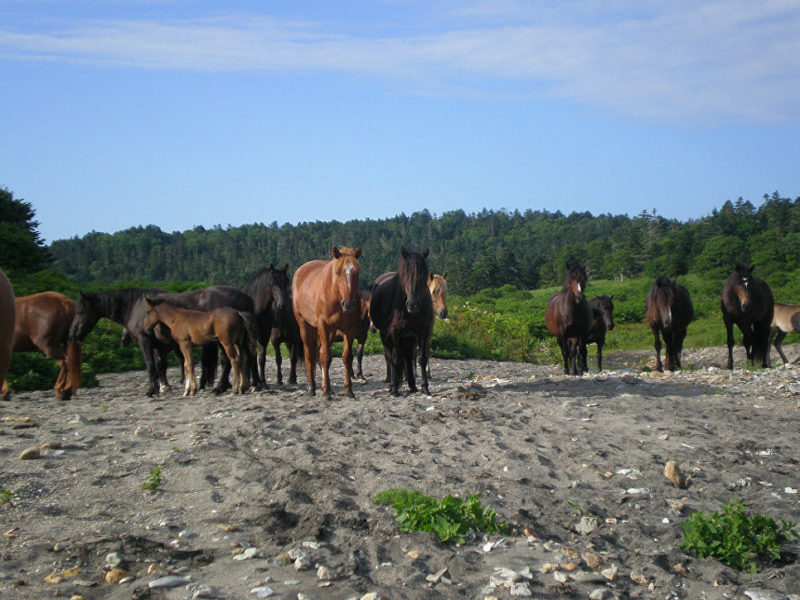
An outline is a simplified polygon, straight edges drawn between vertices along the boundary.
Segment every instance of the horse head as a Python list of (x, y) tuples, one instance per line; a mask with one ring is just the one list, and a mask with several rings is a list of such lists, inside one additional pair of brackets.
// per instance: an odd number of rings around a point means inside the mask
[(446, 281), (447, 272), (441, 275), (430, 272), (428, 280), (428, 286), (432, 299), (434, 312), (440, 319), (446, 319), (448, 315), (448, 311), (446, 303), (446, 297), (448, 289)]
[(672, 306), (675, 296), (675, 284), (667, 277), (662, 275), (657, 277), (655, 284), (655, 302), (657, 304), (663, 327), (667, 329), (671, 327), (672, 321)]
[(583, 299), (585, 291), (587, 279), (587, 275), (583, 266), (567, 264), (567, 274), (564, 283), (564, 288), (569, 294), (573, 296), (576, 303), (578, 303)]
[(80, 298), (77, 304), (76, 313), (71, 324), (69, 334), (69, 338), (74, 341), (83, 342), (89, 333), (93, 328), (101, 316), (100, 309), (100, 301), (97, 294), (80, 292)]
[(742, 263), (738, 263), (734, 270), (736, 276), (734, 284), (734, 291), (739, 300), (742, 310), (746, 311), (750, 303), (750, 286), (752, 282), (752, 272), (754, 269), (754, 265), (748, 266)]
[(346, 248), (339, 249), (335, 245), (332, 249), (333, 261), (333, 271), (336, 282), (338, 295), (343, 312), (350, 313), (361, 309), (359, 282), (360, 266), (358, 260), (361, 255), (361, 246), (353, 250)]
[(160, 321), (158, 307), (164, 300), (146, 297), (144, 298), (146, 309), (142, 324), (142, 328), (145, 334), (153, 336), (154, 330)]
[(603, 320), (608, 331), (613, 330), (615, 325), (613, 317), (613, 296), (604, 295), (596, 298), (600, 311), (601, 311)]
[(397, 275), (405, 296), (405, 309), (410, 314), (414, 314), (420, 311), (425, 294), (431, 295), (427, 285), (428, 277), (428, 270), (426, 259), (429, 253), (428, 248), (421, 254), (409, 251), (402, 247), (401, 256), (398, 261)]
[(270, 287), (273, 303), (273, 308), (275, 313), (280, 313), (288, 303), (290, 284), (288, 273), (288, 263), (281, 269), (276, 269), (273, 264), (270, 264), (269, 269), (271, 277), (272, 283)]

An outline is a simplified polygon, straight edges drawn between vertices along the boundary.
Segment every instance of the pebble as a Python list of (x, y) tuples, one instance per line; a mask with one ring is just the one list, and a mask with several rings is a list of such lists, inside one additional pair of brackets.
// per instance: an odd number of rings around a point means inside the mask
[(614, 597), (611, 591), (604, 588), (598, 588), (594, 590), (589, 594), (590, 600), (608, 600)]
[(430, 583), (437, 584), (447, 572), (448, 570), (446, 567), (433, 574), (426, 575), (426, 581)]
[(116, 552), (112, 552), (107, 554), (105, 558), (105, 566), (111, 568), (117, 567), (121, 564), (122, 560), (121, 556)]
[(510, 589), (510, 596), (527, 597), (531, 597), (532, 593), (529, 585), (525, 582), (517, 582), (512, 585)]
[(69, 424), (90, 425), (91, 423), (90, 421), (81, 415), (77, 414), (76, 414), (74, 418), (68, 422)]
[(331, 581), (335, 579), (335, 575), (331, 569), (323, 565), (318, 568), (317, 572), (317, 576), (320, 581)]
[(266, 598), (271, 596), (275, 593), (272, 589), (266, 586), (259, 586), (251, 589), (249, 594), (253, 594), (257, 598)]
[(127, 576), (127, 572), (125, 570), (117, 568), (113, 568), (106, 573), (104, 578), (106, 582), (111, 585), (115, 585), (119, 583), (123, 579)]
[(248, 547), (242, 552), (234, 556), (233, 559), (239, 561), (246, 560), (255, 557), (258, 553), (258, 549), (254, 547)]
[(578, 524), (574, 526), (575, 530), (579, 533), (586, 535), (597, 529), (598, 525), (598, 519), (594, 516), (583, 516)]
[(23, 450), (19, 457), (20, 460), (32, 460), (37, 459), (41, 457), (41, 453), (40, 448), (36, 446), (32, 446)]
[(193, 593), (192, 596), (192, 600), (205, 599), (221, 599), (225, 597), (223, 592), (206, 584), (197, 584), (194, 586), (188, 586)]
[(184, 585), (190, 581), (190, 577), (165, 576), (151, 581), (147, 584), (150, 589), (167, 588), (177, 587)]
[(752, 600), (788, 600), (788, 596), (782, 593), (767, 589), (754, 589), (752, 590), (745, 590), (743, 594)]

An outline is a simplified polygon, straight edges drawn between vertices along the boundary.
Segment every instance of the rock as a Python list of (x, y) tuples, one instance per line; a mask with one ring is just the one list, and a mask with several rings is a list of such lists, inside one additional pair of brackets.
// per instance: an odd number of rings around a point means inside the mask
[(745, 590), (743, 594), (752, 600), (788, 600), (788, 598), (785, 594), (777, 592), (773, 590), (765, 589), (754, 589), (750, 590)]
[(112, 552), (107, 554), (105, 558), (105, 566), (109, 568), (113, 568), (117, 567), (121, 564), (122, 560), (121, 556), (116, 552)]
[(294, 569), (298, 571), (302, 571), (310, 569), (313, 565), (311, 557), (305, 556), (301, 556), (296, 558), (293, 564)]
[(248, 547), (243, 551), (233, 557), (233, 559), (239, 561), (243, 560), (247, 560), (254, 557), (258, 554), (258, 549), (254, 547)]
[(41, 453), (40, 448), (36, 446), (32, 446), (23, 450), (19, 457), (20, 460), (32, 460), (37, 459), (41, 457)]
[(320, 581), (333, 581), (336, 577), (334, 572), (329, 568), (323, 565), (318, 568), (317, 572), (317, 576)]
[(111, 585), (116, 585), (123, 579), (127, 576), (127, 572), (125, 570), (118, 568), (113, 568), (105, 574), (105, 582)]
[(578, 524), (575, 525), (574, 528), (577, 532), (586, 535), (590, 533), (596, 529), (599, 525), (597, 517), (591, 515), (589, 516), (583, 516)]
[(686, 488), (688, 484), (688, 479), (682, 474), (676, 461), (670, 460), (665, 464), (664, 474), (674, 485), (682, 489)]
[(608, 600), (613, 598), (613, 594), (610, 590), (603, 588), (599, 588), (592, 591), (589, 595), (590, 600)]
[(68, 422), (69, 424), (90, 425), (91, 423), (90, 421), (81, 415), (77, 414), (76, 414), (74, 418)]
[(510, 595), (520, 597), (531, 597), (532, 593), (529, 584), (525, 582), (517, 582), (512, 585), (510, 589)]
[(590, 552), (586, 552), (581, 555), (581, 557), (587, 566), (592, 569), (597, 569), (599, 566), (601, 561), (599, 556), (597, 554)]
[(150, 581), (147, 586), (151, 589), (167, 588), (178, 587), (184, 585), (190, 581), (189, 577), (166, 576)]
[(44, 580), (46, 583), (54, 585), (61, 583), (65, 579), (74, 577), (81, 573), (81, 567), (74, 567), (64, 571), (46, 576)]
[(520, 579), (520, 575), (514, 570), (506, 568), (497, 568), (494, 573), (490, 578), (490, 585), (503, 588), (509, 588)]
[(199, 584), (190, 591), (193, 591), (192, 600), (207, 599), (221, 599), (226, 597), (223, 592), (206, 584)]
[(272, 589), (266, 586), (259, 586), (251, 589), (249, 593), (255, 595), (256, 598), (266, 598), (271, 596), (275, 593)]
[(640, 585), (649, 585), (649, 580), (645, 575), (635, 572), (630, 572), (630, 579), (636, 583)]
[(601, 571), (601, 575), (610, 581), (614, 581), (616, 579), (618, 571), (618, 566), (614, 565), (608, 568)]
[(446, 567), (433, 574), (426, 575), (426, 580), (430, 583), (437, 584), (447, 572), (448, 570)]
[(561, 583), (566, 583), (568, 579), (568, 575), (567, 574), (560, 571), (553, 571), (553, 576), (556, 582)]

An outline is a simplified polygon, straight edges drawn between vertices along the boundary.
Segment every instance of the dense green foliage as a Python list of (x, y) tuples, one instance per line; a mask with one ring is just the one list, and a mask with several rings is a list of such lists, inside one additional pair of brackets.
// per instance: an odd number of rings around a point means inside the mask
[(781, 518), (779, 524), (770, 516), (755, 514), (749, 517), (746, 511), (747, 505), (741, 500), (735, 500), (723, 505), (721, 512), (708, 512), (702, 511), (691, 514), (689, 519), (682, 524), (684, 539), (681, 544), (681, 550), (692, 553), (700, 558), (711, 557), (735, 569), (756, 573), (760, 564), (781, 559), (780, 548), (783, 543), (800, 536), (796, 530), (794, 522)]
[(37, 230), (38, 222), (34, 221), (35, 212), (30, 203), (14, 198), (12, 193), (5, 188), (0, 188), (0, 266), (10, 278), (39, 270), (46, 267), (52, 259)]
[(392, 506), (397, 512), (395, 519), (399, 524), (399, 530), (407, 532), (429, 532), (434, 534), (443, 542), (463, 543), (469, 538), (480, 532), (493, 533), (505, 533), (509, 527), (503, 522), (497, 520), (496, 511), (482, 506), (479, 500), (480, 494), (468, 495), (466, 500), (449, 495), (441, 499), (430, 497), (418, 491), (399, 488), (391, 488), (378, 493), (374, 498), (375, 504)]
[(98, 233), (54, 242), (49, 249), (55, 257), (55, 269), (74, 277), (78, 282), (110, 285), (122, 280), (206, 281), (216, 284), (241, 286), (250, 274), (271, 262), (294, 269), (308, 260), (329, 257), (332, 245), (362, 246), (362, 284), (366, 285), (383, 272), (395, 269), (401, 245), (414, 249), (430, 248), (429, 264), (436, 272), (447, 272), (450, 286), (464, 295), (507, 284), (527, 289), (560, 284), (567, 260), (586, 263), (590, 279), (624, 280), (631, 277), (698, 273), (717, 278), (738, 262), (756, 263), (759, 276), (782, 283), (800, 274), (800, 199), (783, 198), (776, 192), (759, 207), (741, 199), (727, 203), (705, 218), (684, 223), (644, 212), (634, 217), (539, 211), (483, 211), (475, 215), (453, 210), (435, 218), (426, 211), (380, 220), (272, 225), (257, 224), (208, 230), (200, 227), (182, 232), (166, 233), (155, 226), (137, 227), (112, 234)]

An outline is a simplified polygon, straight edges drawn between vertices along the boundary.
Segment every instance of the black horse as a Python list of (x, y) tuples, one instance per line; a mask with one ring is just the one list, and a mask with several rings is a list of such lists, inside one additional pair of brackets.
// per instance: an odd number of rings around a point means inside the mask
[(142, 322), (146, 312), (145, 297), (163, 294), (164, 290), (156, 288), (126, 288), (95, 293), (81, 293), (77, 305), (77, 311), (71, 326), (69, 338), (82, 343), (100, 318), (107, 318), (123, 326), (124, 330), (123, 344), (127, 338), (135, 340), (141, 349), (149, 379), (146, 396), (158, 395), (161, 388), (168, 387), (166, 376), (166, 353), (173, 348), (177, 353), (177, 346), (162, 342), (154, 336), (144, 333)]
[[(241, 313), (247, 326), (249, 339), (245, 346), (246, 375), (257, 385), (258, 381), (256, 360), (251, 351), (257, 339), (257, 327), (254, 311), (254, 303), (250, 296), (237, 288), (226, 286), (210, 286), (202, 289), (172, 294), (160, 294), (152, 297), (156, 299), (162, 299), (176, 305), (195, 310), (208, 311), (224, 307), (233, 308)], [(211, 387), (215, 382), (218, 353), (216, 342), (202, 346), (202, 370), (199, 388)], [(222, 361), (223, 371), (212, 392), (219, 394), (230, 388), (229, 376), (231, 368), (230, 362), (223, 353)]]
[(689, 292), (685, 287), (671, 280), (665, 276), (659, 276), (649, 291), (645, 305), (647, 319), (654, 336), (654, 343), (656, 354), (656, 367), (657, 371), (663, 371), (660, 353), (661, 349), (661, 340), (659, 336), (663, 335), (666, 346), (665, 364), (668, 371), (674, 371), (681, 368), (681, 354), (683, 342), (687, 333), (687, 329), (694, 316), (693, 305)]
[(748, 363), (752, 365), (760, 363), (763, 369), (769, 366), (769, 339), (774, 310), (774, 297), (769, 285), (762, 280), (752, 276), (753, 267), (738, 263), (724, 284), (721, 300), (721, 308), (727, 335), (728, 357), (728, 369), (733, 369), (733, 348), (734, 344), (733, 325), (736, 324), (742, 332)]
[(589, 302), (593, 315), (592, 325), (581, 349), (583, 366), (584, 369), (588, 370), (587, 353), (587, 345), (593, 343), (597, 344), (597, 358), (598, 370), (602, 372), (602, 352), (605, 342), (607, 332), (613, 329), (615, 325), (613, 317), (613, 296), (604, 295), (602, 296), (597, 296)]
[(587, 276), (584, 268), (577, 265), (572, 265), (568, 263), (563, 288), (549, 299), (545, 314), (545, 323), (549, 331), (556, 336), (561, 350), (564, 363), (564, 373), (578, 375), (586, 371), (585, 361), (586, 357), (585, 342), (591, 328), (593, 319), (592, 310), (584, 296), (587, 280)]
[[(284, 313), (291, 312), (291, 304), (289, 300), (289, 289), (288, 264), (282, 269), (276, 269), (272, 263), (268, 268), (261, 269), (243, 286), (242, 291), (252, 298), (257, 326), (258, 357), (257, 361), (258, 367), (256, 374), (257, 380), (263, 386), (267, 386), (265, 369), (266, 357), (266, 350), (273, 330), (280, 329)], [(283, 383), (279, 374), (278, 383)]]
[[(390, 394), (397, 396), (400, 384), (405, 374), (411, 393), (417, 392), (414, 369), (415, 352), (428, 340), (433, 322), (433, 308), (431, 296), (427, 286), (428, 270), (426, 259), (428, 255), (427, 249), (421, 254), (408, 251), (402, 247), (397, 271), (386, 273), (377, 278), (372, 287), (369, 315), (375, 327), (379, 330), (386, 358), (391, 367)], [(428, 394), (427, 357), (423, 352), (420, 356), (423, 392)]]

